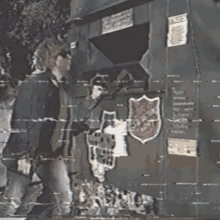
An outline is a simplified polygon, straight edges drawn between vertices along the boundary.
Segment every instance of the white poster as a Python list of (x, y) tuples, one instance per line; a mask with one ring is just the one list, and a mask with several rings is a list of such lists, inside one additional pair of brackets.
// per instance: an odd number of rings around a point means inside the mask
[(182, 45), (184, 45), (187, 43), (187, 39), (188, 25), (187, 14), (183, 14), (181, 15), (170, 17), (168, 19), (168, 31), (167, 42), (167, 46), (170, 47)]
[(133, 9), (130, 9), (125, 11), (103, 18), (102, 21), (102, 34), (110, 33), (113, 32), (130, 27), (131, 27), (134, 25), (133, 16)]
[(195, 140), (184, 139), (168, 138), (168, 153), (174, 155), (180, 155), (184, 156), (197, 157), (197, 141)]

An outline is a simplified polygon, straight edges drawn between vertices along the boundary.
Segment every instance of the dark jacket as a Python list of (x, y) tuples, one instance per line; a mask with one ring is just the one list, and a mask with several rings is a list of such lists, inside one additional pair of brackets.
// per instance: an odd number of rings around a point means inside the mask
[(84, 96), (78, 96), (77, 90), (75, 87), (76, 83), (71, 85), (67, 83), (65, 86), (64, 84), (60, 85), (60, 93), (61, 105), (59, 119), (54, 132), (51, 139), (51, 143), (55, 158), (61, 155), (65, 158), (66, 165), (68, 166), (68, 170), (72, 173), (79, 170), (81, 153), (80, 152), (79, 146), (75, 146), (73, 141), (73, 137), (78, 135), (85, 131), (89, 131), (90, 119), (90, 114), (94, 108), (98, 105), (100, 99), (92, 99), (90, 95)]
[(19, 93), (14, 105), (12, 117), (11, 122), (11, 127), (12, 131), (10, 135), (9, 139), (3, 151), (2, 155), (3, 157), (2, 162), (8, 169), (12, 171), (17, 172), (17, 159), (27, 155), (31, 158), (35, 159), (40, 153), (47, 157), (52, 157), (52, 151), (51, 147), (50, 142), (51, 137), (58, 118), (60, 104), (59, 103), (59, 89), (51, 82), (52, 73), (47, 71), (36, 75), (32, 75), (22, 83), (19, 89)]

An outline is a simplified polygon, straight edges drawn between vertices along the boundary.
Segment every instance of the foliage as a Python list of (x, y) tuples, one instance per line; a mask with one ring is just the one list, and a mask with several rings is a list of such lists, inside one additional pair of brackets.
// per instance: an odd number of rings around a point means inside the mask
[[(54, 34), (57, 35), (61, 31), (65, 31), (63, 25), (65, 21), (69, 18), (70, 10), (70, 0), (39, 0), (41, 1), (34, 0), (30, 0), (23, 8), (20, 14), (18, 22), (14, 23), (11, 21), (13, 27), (8, 28), (8, 34), (10, 38), (16, 41), (22, 42), (24, 46), (33, 52), (38, 44), (46, 37)], [(18, 12), (20, 7), (17, 7)]]
[[(44, 39), (53, 35), (63, 34), (67, 32), (67, 26), (63, 24), (69, 19), (70, 11), (70, 0), (4, 0), (0, 2), (0, 64), (5, 70), (11, 81), (11, 85), (15, 87), (19, 80), (23, 80), (25, 76), (31, 73), (32, 57), (36, 48)], [(0, 81), (2, 80), (3, 76), (0, 69)], [(6, 56), (6, 54), (10, 54), (11, 56)]]
[[(22, 60), (29, 59), (29, 65), (31, 65), (31, 59), (30, 59), (39, 43), (44, 39), (53, 35), (57, 35), (67, 31), (65, 26), (63, 25), (69, 17), (70, 13), (70, 0), (7, 0), (7, 4), (4, 4), (4, 7), (0, 7), (0, 19), (5, 21), (0, 26), (2, 30), (0, 47), (0, 56), (5, 54), (5, 52), (1, 55), (1, 51), (6, 51), (11, 52), (14, 59)], [(25, 53), (26, 56), (21, 57), (21, 53)]]

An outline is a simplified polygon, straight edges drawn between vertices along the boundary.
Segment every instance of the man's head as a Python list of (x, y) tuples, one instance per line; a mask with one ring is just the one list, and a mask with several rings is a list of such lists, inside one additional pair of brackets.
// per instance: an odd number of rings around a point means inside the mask
[(91, 81), (91, 83), (92, 87), (91, 92), (93, 99), (98, 98), (101, 94), (107, 90), (107, 84), (108, 80), (109, 80), (107, 76), (98, 75), (94, 77)]
[(57, 54), (56, 61), (56, 65), (52, 71), (55, 69), (55, 70), (59, 72), (57, 73), (61, 75), (61, 77), (65, 75), (66, 75), (67, 72), (69, 72), (71, 65), (71, 59), (72, 59), (70, 51), (63, 50), (62, 49), (58, 55)]
[(47, 38), (42, 42), (36, 50), (39, 58), (39, 64), (47, 69), (51, 70), (52, 72), (56, 72), (56, 74), (60, 74), (64, 76), (69, 70), (70, 68), (71, 62), (71, 58), (69, 44), (67, 40), (62, 41), (55, 38)]

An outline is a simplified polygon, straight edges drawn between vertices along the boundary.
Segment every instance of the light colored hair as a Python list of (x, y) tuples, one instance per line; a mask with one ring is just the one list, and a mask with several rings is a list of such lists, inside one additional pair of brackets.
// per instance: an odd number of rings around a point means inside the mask
[(45, 68), (46, 67), (42, 66), (41, 57), (40, 59), (39, 53), (39, 49), (37, 49), (34, 54), (35, 62), (32, 66), (33, 66), (38, 70), (44, 70)]
[(69, 52), (70, 51), (69, 46), (69, 44), (67, 40), (62, 40), (62, 41), (55, 38), (46, 38), (37, 48), (37, 53), (38, 65), (47, 69), (48, 69), (52, 70), (56, 64), (56, 60), (58, 55), (63, 51)]

